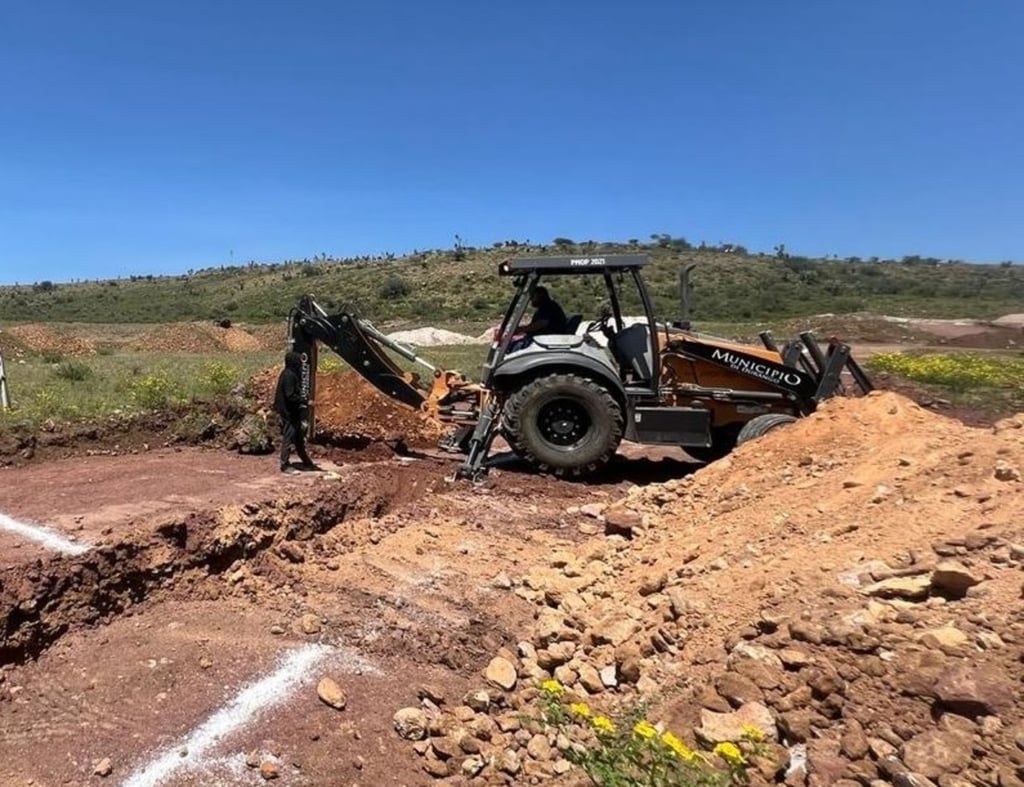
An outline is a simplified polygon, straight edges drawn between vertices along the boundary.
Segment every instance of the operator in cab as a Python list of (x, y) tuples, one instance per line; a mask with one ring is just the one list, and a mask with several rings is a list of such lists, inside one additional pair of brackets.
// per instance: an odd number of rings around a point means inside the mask
[(521, 324), (517, 330), (508, 348), (508, 352), (515, 352), (528, 346), (532, 341), (532, 337), (542, 335), (564, 334), (567, 330), (567, 319), (563, 309), (550, 295), (546, 287), (542, 286), (537, 286), (531, 296), (531, 305), (536, 309), (529, 323)]
[(518, 332), (524, 333), (528, 336), (561, 334), (565, 333), (567, 325), (567, 319), (563, 309), (550, 295), (546, 287), (538, 285), (531, 296), (531, 305), (536, 309), (529, 323), (521, 325)]

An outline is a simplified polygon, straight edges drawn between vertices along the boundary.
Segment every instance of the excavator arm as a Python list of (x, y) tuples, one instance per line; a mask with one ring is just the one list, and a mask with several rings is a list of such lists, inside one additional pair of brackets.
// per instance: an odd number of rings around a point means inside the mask
[(421, 409), (426, 398), (423, 392), (415, 386), (410, 377), (400, 369), (377, 346), (388, 346), (413, 360), (425, 363), (410, 351), (390, 341), (369, 324), (354, 314), (345, 312), (330, 316), (310, 295), (304, 295), (289, 313), (288, 330), (291, 349), (304, 355), (304, 364), (311, 364), (308, 373), (304, 365), (303, 381), (308, 376), (311, 382), (309, 398), (313, 397), (316, 355), (315, 342), (321, 342), (339, 355), (355, 370), (383, 393), (415, 409)]
[[(330, 316), (310, 295), (304, 295), (290, 311), (288, 322), (289, 348), (302, 356), (302, 379), (303, 396), (309, 404), (308, 436), (312, 437), (314, 430), (314, 407), (318, 343), (324, 344), (344, 359), (350, 367), (387, 396), (442, 422), (462, 425), (475, 423), (479, 407), (482, 389), (457, 372), (440, 369), (426, 361), (410, 349), (389, 339), (371, 324), (348, 310)], [(385, 348), (429, 370), (433, 378), (429, 393), (417, 386), (418, 379), (415, 374), (403, 372), (385, 352)], [(459, 436), (442, 441), (442, 447), (451, 450), (461, 441), (465, 426)]]

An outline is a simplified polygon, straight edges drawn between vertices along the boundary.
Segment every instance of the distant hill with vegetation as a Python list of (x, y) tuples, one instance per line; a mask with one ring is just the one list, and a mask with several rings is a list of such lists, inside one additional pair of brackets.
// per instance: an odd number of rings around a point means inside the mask
[[(565, 237), (543, 245), (505, 241), (488, 248), (463, 247), (417, 252), (401, 257), (318, 258), (269, 264), (259, 263), (203, 269), (176, 276), (141, 275), (109, 280), (57, 283), (48, 281), (0, 287), (0, 322), (152, 323), (225, 319), (246, 324), (282, 321), (299, 296), (309, 292), (329, 311), (350, 305), (372, 320), (435, 322), (492, 320), (504, 311), (513, 285), (496, 274), (498, 263), (512, 256), (571, 254), (647, 253), (653, 262), (644, 272), (659, 317), (678, 316), (677, 272), (682, 264), (693, 262), (693, 319), (731, 321), (786, 318), (825, 313), (873, 312), (902, 316), (989, 318), (1021, 310), (1024, 299), (1024, 266), (1017, 264), (976, 264), (910, 256), (900, 260), (813, 258), (790, 255), (781, 245), (771, 253), (752, 254), (740, 246), (695, 247), (680, 238), (655, 234), (649, 242), (577, 243)], [(567, 311), (593, 314), (604, 297), (592, 277), (572, 277), (553, 285)]]

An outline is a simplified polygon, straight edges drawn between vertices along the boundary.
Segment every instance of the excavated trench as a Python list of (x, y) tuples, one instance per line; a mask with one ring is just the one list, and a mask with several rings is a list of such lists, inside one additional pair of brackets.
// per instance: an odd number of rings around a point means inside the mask
[(435, 479), (425, 481), (419, 468), (388, 468), (388, 472), (357, 475), (342, 485), (320, 485), (283, 497), (172, 516), (138, 525), (111, 543), (101, 544), (79, 556), (57, 555), (7, 569), (0, 578), (1, 664), (18, 664), (37, 657), (70, 631), (108, 622), (141, 606), (159, 604), (163, 597), (185, 593), (194, 600), (216, 599), (225, 586), (222, 575), (242, 563), (256, 564), (268, 553), (288, 562), (302, 562), (304, 550), (322, 535), (348, 522), (353, 528), (333, 541), (334, 548), (354, 549), (381, 536), (378, 518), (429, 493)]

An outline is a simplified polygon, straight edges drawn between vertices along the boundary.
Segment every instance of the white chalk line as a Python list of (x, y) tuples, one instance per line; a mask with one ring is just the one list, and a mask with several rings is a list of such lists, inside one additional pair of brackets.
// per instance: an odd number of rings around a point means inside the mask
[(157, 787), (180, 769), (191, 771), (224, 768), (225, 758), (205, 759), (204, 755), (224, 738), (243, 727), (269, 708), (286, 700), (290, 693), (306, 682), (309, 673), (332, 653), (341, 656), (341, 665), (361, 674), (375, 674), (379, 672), (375, 666), (343, 648), (340, 654), (328, 646), (319, 644), (307, 644), (288, 653), (274, 672), (242, 689), (228, 705), (210, 717), (185, 738), (157, 754), (155, 758), (123, 782), (122, 787)]
[(70, 555), (80, 555), (90, 550), (92, 545), (71, 541), (45, 526), (20, 522), (0, 512), (0, 529), (16, 534), (33, 541), (49, 549)]

